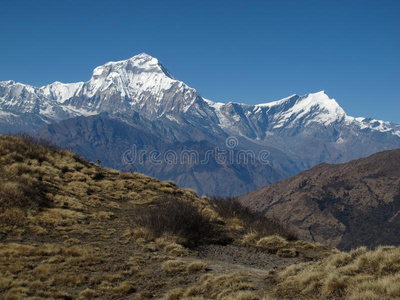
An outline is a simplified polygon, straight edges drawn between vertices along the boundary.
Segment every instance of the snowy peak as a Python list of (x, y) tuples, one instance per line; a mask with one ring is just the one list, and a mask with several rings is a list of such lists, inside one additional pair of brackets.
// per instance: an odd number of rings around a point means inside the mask
[(31, 112), (41, 101), (43, 97), (39, 89), (32, 86), (12, 81), (6, 81), (4, 82), (0, 82), (0, 109), (10, 111), (14, 111), (20, 113), (27, 112)]
[(159, 73), (164, 75), (172, 79), (175, 79), (173, 75), (155, 58), (145, 53), (141, 53), (128, 59), (114, 62), (112, 61), (105, 64), (94, 69), (91, 80), (95, 80), (109, 76), (112, 72), (117, 74), (112, 74), (112, 76), (123, 73), (138, 73), (142, 72), (151, 73)]
[(207, 102), (216, 112), (222, 127), (228, 130), (236, 131), (241, 130), (245, 136), (249, 135), (245, 131), (250, 132), (254, 132), (255, 127), (259, 131), (257, 136), (262, 139), (266, 132), (281, 128), (299, 128), (315, 123), (326, 126), (344, 120), (347, 116), (345, 112), (334, 99), (330, 98), (323, 90), (322, 92), (313, 93), (302, 96), (295, 95), (273, 102), (256, 105), (235, 104), (229, 103), (227, 104)]
[(71, 83), (67, 84), (56, 81), (54, 83), (44, 86), (40, 88), (44, 96), (48, 97), (49, 99), (57, 101), (59, 103), (63, 103), (67, 100), (76, 95), (78, 92), (82, 87), (84, 83), (82, 82), (75, 83)]
[[(165, 115), (185, 113), (191, 111), (196, 114), (195, 118), (200, 119), (209, 113), (202, 110), (209, 109), (195, 89), (191, 88), (184, 83), (175, 79), (173, 75), (155, 58), (147, 54), (143, 53), (125, 60), (109, 62), (101, 66), (95, 68), (89, 81), (68, 84), (57, 82), (38, 88), (9, 81), (0, 83), (0, 109), (7, 109), (12, 112), (18, 108), (18, 112), (33, 111), (36, 104), (45, 102), (51, 105), (60, 106), (59, 111), (64, 111), (66, 116), (80, 114), (85, 115), (103, 112), (130, 114), (134, 112), (142, 113), (146, 118), (154, 119)], [(43, 111), (36, 109), (35, 111)]]
[(133, 99), (143, 92), (154, 94), (161, 93), (162, 90), (168, 90), (176, 81), (173, 75), (155, 58), (149, 55), (143, 53), (126, 60), (107, 63), (94, 69), (91, 79), (85, 84), (82, 91), (82, 95), (89, 97), (93, 97), (96, 93), (103, 92), (110, 94), (114, 94), (118, 93), (122, 98), (126, 97)]
[(299, 98), (293, 108), (294, 111), (303, 113), (304, 112), (310, 112), (318, 110), (319, 114), (325, 115), (326, 121), (331, 120), (331, 121), (341, 119), (346, 116), (345, 112), (340, 106), (335, 99), (331, 98), (323, 91), (315, 93), (312, 93)]
[[(271, 107), (276, 106), (285, 107), (275, 119), (277, 122), (274, 128), (287, 127), (295, 127), (301, 125), (306, 126), (313, 122), (317, 122), (326, 126), (342, 120), (347, 117), (345, 112), (336, 101), (336, 100), (329, 97), (324, 91), (321, 91), (316, 93), (312, 93), (302, 96), (295, 95), (277, 102), (271, 103)], [(266, 106), (267, 104), (262, 105)]]

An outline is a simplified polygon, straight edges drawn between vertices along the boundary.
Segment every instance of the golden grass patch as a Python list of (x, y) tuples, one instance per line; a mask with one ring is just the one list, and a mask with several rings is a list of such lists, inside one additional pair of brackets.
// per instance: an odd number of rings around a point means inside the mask
[(173, 242), (174, 243), (167, 244), (164, 248), (165, 251), (169, 254), (176, 256), (185, 256), (189, 254), (189, 251), (181, 245)]
[(178, 260), (171, 260), (164, 262), (162, 265), (162, 270), (169, 274), (176, 274), (185, 272), (187, 267), (185, 262)]
[(299, 255), (298, 251), (296, 249), (292, 248), (287, 248), (289, 249), (280, 249), (277, 251), (277, 255), (281, 257), (295, 257)]
[(105, 211), (97, 211), (99, 212), (95, 212), (91, 214), (90, 213), (90, 218), (95, 219), (106, 219), (104, 220), (112, 219), (115, 215), (114, 213)]
[(189, 264), (188, 264), (187, 268), (187, 272), (190, 273), (194, 273), (206, 270), (207, 264), (201, 261), (196, 261)]
[(131, 230), (131, 234), (132, 234), (136, 242), (139, 243), (148, 242), (154, 240), (155, 237), (153, 233), (148, 229), (144, 227), (138, 227)]
[(49, 208), (38, 214), (34, 217), (30, 218), (33, 222), (39, 225), (52, 226), (65, 226), (72, 225), (79, 221), (83, 220), (86, 217), (83, 213), (72, 210), (67, 209), (55, 208)]
[[(248, 276), (241, 274), (224, 274), (220, 275), (206, 274), (199, 278), (197, 283), (187, 288), (180, 294), (183, 297), (178, 299), (191, 299), (195, 297), (203, 297), (206, 299), (214, 299), (218, 300), (229, 299), (238, 299), (233, 297), (235, 297), (241, 294), (247, 297), (258, 297), (258, 298), (246, 298), (248, 299), (260, 299), (257, 295), (254, 291), (255, 287), (250, 281)], [(245, 298), (238, 298), (241, 299), (247, 299)]]
[(281, 296), (286, 296), (293, 297), (298, 294), (311, 299), (316, 299), (321, 296), (348, 299), (362, 299), (362, 297), (372, 297), (380, 297), (380, 299), (398, 299), (400, 296), (400, 288), (397, 288), (400, 277), (400, 248), (392, 248), (383, 247), (373, 251), (369, 251), (365, 247), (346, 253), (340, 253), (332, 255), (319, 262), (310, 263), (291, 266), (277, 274), (275, 278), (278, 284), (276, 289), (276, 293)]
[(268, 250), (276, 251), (288, 245), (288, 241), (285, 239), (279, 236), (275, 235), (271, 236), (270, 236), (262, 238), (258, 241), (256, 245), (259, 247), (264, 248)]
[(119, 297), (122, 297), (127, 295), (135, 291), (134, 283), (129, 281), (126, 281), (119, 283), (117, 286), (112, 289), (113, 294)]

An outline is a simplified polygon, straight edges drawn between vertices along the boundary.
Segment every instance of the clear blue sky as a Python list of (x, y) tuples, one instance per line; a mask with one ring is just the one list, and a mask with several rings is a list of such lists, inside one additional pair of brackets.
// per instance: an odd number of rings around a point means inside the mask
[(224, 1), (220, 0), (146, 1), (37, 0), (33, 1), (6, 0), (1, 2), (0, 33), (0, 81), (10, 79), (37, 86), (44, 85), (56, 81), (66, 82), (87, 81), (95, 67), (109, 61), (126, 59), (142, 52), (155, 56), (179, 79), (198, 90), (201, 95), (211, 100), (225, 102), (232, 101), (253, 104), (277, 100), (295, 93), (300, 94), (325, 90), (329, 96), (335, 98), (350, 115), (371, 117), (400, 123), (400, 1), (328, 0)]

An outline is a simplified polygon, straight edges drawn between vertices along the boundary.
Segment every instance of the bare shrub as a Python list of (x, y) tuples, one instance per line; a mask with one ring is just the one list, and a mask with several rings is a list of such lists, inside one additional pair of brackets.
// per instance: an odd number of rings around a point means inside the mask
[(220, 241), (223, 236), (221, 232), (215, 224), (211, 222), (209, 218), (200, 212), (198, 208), (190, 203), (181, 200), (177, 198), (168, 198), (155, 206), (146, 205), (137, 209), (132, 217), (132, 222), (134, 226), (148, 228), (156, 237), (160, 237), (165, 234), (170, 234), (179, 237), (183, 244), (190, 247), (209, 242), (215, 242)]
[[(45, 169), (40, 169), (39, 164), (47, 160), (50, 154), (60, 154), (65, 152), (53, 143), (43, 140), (38, 140), (28, 135), (20, 135), (18, 136), (8, 136), (1, 139), (0, 144), (0, 155), (8, 158), (7, 163), (3, 164), (0, 169), (0, 211), (4, 212), (10, 209), (18, 208), (25, 212), (28, 210), (39, 210), (44, 207), (49, 207), (51, 202), (46, 196), (47, 190), (46, 186), (42, 181), (44, 175), (43, 172), (46, 173)], [(8, 224), (12, 225), (18, 223), (18, 220), (8, 220)]]
[[(47, 140), (43, 139), (38, 139), (31, 136), (27, 134), (18, 134), (15, 138), (8, 143), (9, 149), (21, 154), (23, 154), (25, 158), (30, 159), (36, 159), (40, 162), (45, 161), (48, 153), (59, 153), (63, 151), (60, 147), (53, 143)], [(3, 147), (8, 145), (3, 145)]]
[[(7, 178), (1, 178), (7, 174), (7, 172), (2, 172), (4, 169), (0, 171), (3, 176), (0, 175), (2, 182), (0, 182), (0, 214), (5, 212), (8, 217), (1, 218), (0, 222), (10, 225), (21, 225), (28, 209), (34, 210), (38, 210), (42, 208), (51, 206), (51, 201), (45, 196), (46, 188), (41, 182), (25, 176), (7, 176)], [(10, 212), (17, 211), (24, 214), (15, 214)]]
[(260, 213), (252, 211), (251, 209), (242, 205), (237, 199), (228, 197), (227, 198), (221, 197), (212, 197), (211, 200), (215, 207), (216, 212), (224, 219), (231, 219), (236, 218), (240, 220), (243, 226), (244, 233), (250, 233), (248, 232), (256, 233), (258, 237), (261, 237), (275, 235), (279, 235), (289, 241), (297, 240), (296, 234), (289, 228), (281, 223), (277, 220), (271, 219)]

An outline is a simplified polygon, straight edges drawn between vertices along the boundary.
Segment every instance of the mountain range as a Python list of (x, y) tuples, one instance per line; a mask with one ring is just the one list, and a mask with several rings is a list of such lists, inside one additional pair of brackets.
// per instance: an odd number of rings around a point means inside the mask
[(194, 89), (179, 81), (154, 57), (143, 53), (126, 60), (107, 63), (94, 69), (90, 81), (66, 84), (57, 82), (39, 88), (12, 81), (0, 82), (0, 133), (28, 132), (42, 138), (51, 140), (64, 147), (71, 148), (86, 158), (94, 161), (101, 160), (103, 166), (126, 170), (138, 171), (162, 180), (175, 180), (178, 185), (195, 189), (200, 194), (227, 195), (240, 195), (296, 174), (321, 162), (342, 163), (384, 150), (400, 148), (400, 125), (368, 118), (355, 118), (347, 115), (337, 102), (322, 91), (301, 96), (293, 95), (278, 101), (256, 105), (236, 103), (217, 103), (204, 98)]

